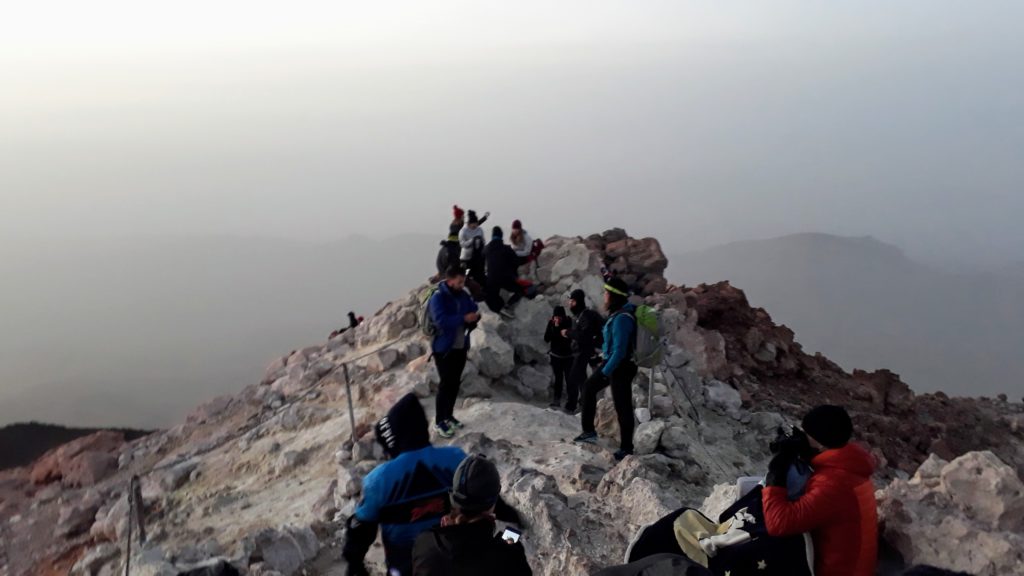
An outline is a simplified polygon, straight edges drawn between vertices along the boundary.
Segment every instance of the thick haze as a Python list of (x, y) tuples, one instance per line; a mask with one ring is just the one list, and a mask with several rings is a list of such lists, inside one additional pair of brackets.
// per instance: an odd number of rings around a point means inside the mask
[[(48, 374), (49, 335), (67, 330), (85, 336), (97, 310), (137, 319), (123, 303), (140, 300), (154, 262), (201, 279), (211, 271), (187, 266), (168, 245), (189, 245), (181, 252), (213, 267), (231, 242), (282, 242), (295, 253), (324, 250), (346, 263), (345, 239), (356, 233), (376, 239), (444, 232), (451, 203), (492, 211), (502, 224), (521, 217), (534, 235), (589, 233), (613, 226), (660, 238), (668, 251), (682, 253), (736, 240), (811, 231), (880, 238), (922, 262), (958, 270), (1018, 269), (1024, 253), (1024, 184), (1022, 101), (1024, 90), (1024, 5), (1019, 2), (606, 2), (198, 2), (67, 1), (12, 4), (0, 20), (0, 241), (6, 247), (0, 317), (12, 347), (0, 359), (0, 391), (17, 389), (27, 399), (38, 384), (22, 368), (31, 365), (53, 389), (81, 390), (118, 372), (96, 369), (74, 381)], [(253, 371), (252, 361), (306, 343), (347, 310), (344, 296), (308, 300), (307, 322), (247, 350), (243, 375), (193, 370), (191, 388), (216, 379), (205, 395), (232, 390)], [(377, 256), (363, 271), (373, 294), (348, 299), (369, 307), (383, 302), (415, 286), (382, 286), (380, 267), (397, 265)], [(77, 298), (75, 275), (53, 276), (52, 262), (75, 262), (107, 283), (89, 284), (89, 298)], [(12, 418), (65, 419), (47, 412), (48, 398), (37, 394), (29, 405), (7, 402), (0, 423)], [(350, 277), (300, 276), (259, 303), (287, 301), (304, 281), (351, 282)], [(256, 254), (246, 252), (247, 272), (202, 287), (209, 294), (266, 270)], [(105, 346), (140, 338), (140, 326), (120, 324)], [(420, 270), (404, 270), (395, 282), (426, 277), (430, 261)], [(132, 354), (111, 357), (80, 353), (104, 366)], [(176, 397), (170, 419), (194, 401)], [(328, 318), (314, 318), (316, 306), (330, 306)], [(212, 325), (194, 309), (196, 327)], [(47, 324), (30, 310), (47, 310)], [(18, 302), (29, 293), (34, 309)]]

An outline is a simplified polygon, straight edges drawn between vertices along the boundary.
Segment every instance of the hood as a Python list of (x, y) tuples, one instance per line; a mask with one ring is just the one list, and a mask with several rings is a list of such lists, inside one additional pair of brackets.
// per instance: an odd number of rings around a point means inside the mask
[(417, 450), (430, 445), (429, 430), (429, 424), (425, 413), (418, 399), (414, 394), (410, 393), (400, 399), (376, 425), (375, 430), (377, 440), (391, 457), (395, 457), (402, 453)]
[(811, 462), (812, 469), (819, 471), (829, 468), (842, 470), (868, 480), (875, 471), (876, 465), (874, 457), (858, 444), (849, 443), (841, 448), (825, 450), (813, 458)]
[(556, 317), (566, 318), (566, 312), (564, 306), (555, 306), (552, 315)]

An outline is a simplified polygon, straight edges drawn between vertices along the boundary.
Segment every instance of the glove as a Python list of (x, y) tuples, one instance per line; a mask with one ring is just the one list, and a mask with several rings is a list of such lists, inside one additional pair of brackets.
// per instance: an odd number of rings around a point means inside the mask
[(792, 457), (786, 454), (780, 453), (773, 457), (768, 466), (768, 473), (765, 479), (766, 486), (771, 487), (779, 487), (786, 488), (789, 469), (792, 463)]

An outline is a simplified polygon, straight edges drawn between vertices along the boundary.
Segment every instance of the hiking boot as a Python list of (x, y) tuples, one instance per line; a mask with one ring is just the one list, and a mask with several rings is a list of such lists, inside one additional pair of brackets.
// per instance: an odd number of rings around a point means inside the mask
[(573, 440), (573, 442), (580, 443), (596, 444), (598, 439), (596, 432), (583, 432)]
[(440, 437), (448, 439), (453, 437), (455, 433), (452, 427), (446, 422), (439, 423), (435, 423), (434, 428), (437, 433)]
[(460, 430), (465, 427), (463, 423), (455, 418), (451, 416), (446, 422), (449, 427), (456, 430)]
[(614, 457), (616, 461), (622, 461), (625, 457), (633, 454), (632, 450), (628, 451), (622, 450), (620, 449), (614, 453)]
[(573, 415), (578, 415), (581, 411), (582, 410), (578, 407), (569, 407), (567, 406), (563, 409), (566, 414)]

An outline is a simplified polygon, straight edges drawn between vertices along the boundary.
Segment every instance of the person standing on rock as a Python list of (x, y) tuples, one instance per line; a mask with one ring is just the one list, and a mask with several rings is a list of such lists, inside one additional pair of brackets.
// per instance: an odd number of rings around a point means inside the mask
[(573, 361), (572, 343), (568, 335), (572, 329), (572, 321), (566, 314), (564, 307), (556, 306), (552, 316), (547, 325), (544, 337), (545, 342), (549, 343), (549, 356), (554, 378), (552, 395), (550, 407), (556, 409), (561, 408), (563, 385), (567, 380)]
[(576, 289), (570, 294), (569, 303), (569, 311), (572, 315), (571, 324), (562, 329), (562, 335), (570, 339), (571, 343), (572, 361), (567, 380), (567, 399), (565, 407), (565, 411), (571, 414), (577, 411), (580, 392), (588, 374), (588, 368), (602, 344), (602, 327), (604, 320), (597, 312), (587, 307), (585, 293), (580, 289)]
[[(517, 282), (518, 276), (518, 264), (515, 253), (511, 247), (504, 243), (503, 230), (496, 225), (492, 230), (491, 240), (483, 251), (486, 263), (486, 276), (487, 280), (485, 284), (486, 302), (490, 310), (508, 319), (515, 317), (506, 309), (513, 306), (523, 297), (523, 287)], [(509, 291), (512, 295), (507, 304), (501, 295), (502, 290)]]
[(436, 263), (437, 275), (431, 280), (436, 281), (444, 280), (447, 269), (452, 266), (458, 266), (461, 261), (461, 254), (462, 250), (459, 239), (460, 232), (463, 225), (462, 221), (463, 213), (459, 207), (455, 205), (454, 210), (455, 218), (450, 225), (447, 238), (440, 243), (441, 248), (436, 259)]
[(485, 235), (481, 226), (489, 218), (489, 213), (485, 213), (482, 218), (478, 218), (477, 214), (474, 210), (469, 210), (466, 217), (466, 221), (459, 233), (459, 243), (461, 248), (460, 259), (462, 265), (468, 272), (469, 277), (479, 284), (485, 284), (483, 249), (485, 245)]
[(451, 489), (453, 476), (466, 455), (462, 449), (454, 446), (436, 447), (431, 445), (427, 417), (417, 397), (410, 393), (399, 400), (375, 426), (376, 437), (390, 460), (376, 467), (363, 479), (361, 500), (353, 516), (348, 519), (342, 555), (348, 564), (347, 575), (352, 576), (368, 575), (364, 562), (365, 556), (377, 537), (378, 527), (382, 528), (382, 538), (389, 574), (412, 575), (412, 551), (417, 538), (421, 533), (439, 525), (447, 510), (447, 496)]
[(609, 316), (603, 328), (604, 343), (601, 363), (598, 370), (584, 383), (581, 422), (583, 431), (574, 441), (586, 443), (596, 443), (597, 437), (595, 423), (597, 394), (610, 385), (620, 431), (620, 449), (613, 455), (618, 461), (633, 453), (634, 417), (632, 383), (639, 369), (633, 359), (636, 334), (635, 306), (629, 302), (628, 286), (621, 278), (613, 277), (604, 286), (604, 303)]
[(455, 430), (463, 427), (462, 423), (454, 417), (454, 410), (470, 346), (470, 334), (480, 320), (477, 304), (465, 289), (466, 275), (460, 267), (450, 267), (446, 273), (445, 281), (441, 282), (428, 304), (430, 317), (436, 329), (432, 344), (432, 354), (440, 379), (440, 384), (436, 399), (435, 430), (442, 438), (452, 438)]
[(422, 533), (417, 539), (413, 553), (413, 576), (476, 576), (484, 574), (495, 576), (532, 576), (523, 544), (495, 534), (498, 507), (502, 505), (500, 497), (501, 481), (497, 468), (491, 461), (480, 455), (467, 457), (456, 470), (450, 495), (451, 513), (443, 518), (440, 526)]
[(874, 488), (871, 478), (875, 469), (874, 459), (864, 448), (850, 442), (853, 431), (852, 422), (844, 407), (824, 405), (813, 409), (803, 418), (802, 427), (808, 438), (811, 450), (817, 453), (810, 461), (813, 472), (802, 494), (797, 500), (790, 500), (787, 487), (790, 460), (781, 454), (771, 461), (762, 496), (765, 525), (770, 536), (788, 536), (793, 534), (810, 533), (814, 543), (815, 573), (831, 576), (873, 576), (877, 571), (877, 508)]

